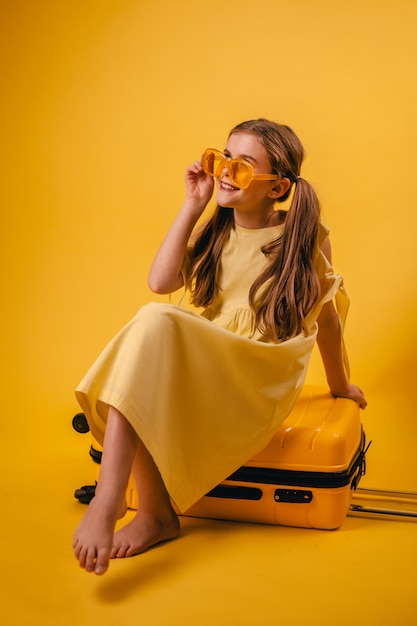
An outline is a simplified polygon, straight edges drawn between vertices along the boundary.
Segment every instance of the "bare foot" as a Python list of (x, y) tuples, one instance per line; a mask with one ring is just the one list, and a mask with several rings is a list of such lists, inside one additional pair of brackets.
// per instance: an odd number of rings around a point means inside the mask
[(110, 558), (121, 558), (133, 556), (145, 551), (156, 544), (174, 539), (179, 535), (180, 529), (180, 524), (177, 516), (174, 511), (171, 512), (164, 517), (158, 518), (149, 513), (138, 510), (133, 520), (120, 529), (114, 536), (112, 549), (110, 554)]
[(80, 566), (88, 572), (93, 572), (98, 575), (104, 574), (108, 569), (110, 553), (112, 549), (114, 530), (117, 519), (123, 516), (126, 511), (126, 507), (125, 502), (120, 508), (113, 505), (107, 506), (103, 500), (96, 496), (92, 499), (84, 516), (74, 534), (73, 543), (74, 553), (79, 562)]

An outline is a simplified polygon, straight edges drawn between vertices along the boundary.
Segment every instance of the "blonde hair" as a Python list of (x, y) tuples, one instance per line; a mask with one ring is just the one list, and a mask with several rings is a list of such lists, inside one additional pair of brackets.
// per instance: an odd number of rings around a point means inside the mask
[[(288, 198), (294, 185), (294, 192), (281, 235), (261, 250), (270, 259), (267, 267), (254, 282), (249, 293), (249, 303), (255, 314), (256, 327), (275, 342), (282, 341), (297, 335), (305, 329), (305, 318), (319, 300), (320, 286), (313, 262), (316, 247), (320, 210), (318, 198), (312, 186), (299, 176), (304, 154), (303, 145), (290, 127), (263, 119), (259, 119), (241, 123), (230, 131), (229, 137), (236, 133), (251, 133), (257, 137), (266, 150), (271, 166), (271, 173), (290, 179), (291, 184), (287, 192), (277, 200), (281, 203)], [(222, 249), (234, 224), (233, 211), (217, 206), (213, 215), (197, 238), (193, 249), (188, 284), (191, 290), (193, 304), (207, 308), (219, 292), (218, 279)]]

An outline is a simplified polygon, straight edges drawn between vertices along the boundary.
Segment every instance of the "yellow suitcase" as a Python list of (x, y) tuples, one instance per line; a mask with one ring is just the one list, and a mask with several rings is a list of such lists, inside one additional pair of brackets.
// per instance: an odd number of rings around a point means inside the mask
[[(190, 508), (182, 515), (218, 519), (244, 521), (322, 529), (336, 529), (342, 524), (349, 510), (352, 494), (365, 470), (365, 438), (361, 423), (358, 405), (351, 400), (333, 397), (325, 388), (307, 385), (303, 389), (293, 409), (269, 444), (243, 466)], [(132, 478), (127, 489), (127, 501), (129, 508), (136, 509), (138, 505), (138, 495)], [(90, 453), (96, 464), (97, 481), (102, 450), (94, 440)], [(88, 501), (92, 494), (82, 492), (90, 488), (84, 487), (75, 494), (80, 501)]]

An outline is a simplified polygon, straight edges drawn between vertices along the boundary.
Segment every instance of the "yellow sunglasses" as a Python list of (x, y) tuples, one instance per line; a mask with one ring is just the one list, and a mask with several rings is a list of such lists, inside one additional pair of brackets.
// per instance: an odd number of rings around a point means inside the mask
[(207, 174), (214, 177), (220, 177), (224, 169), (227, 169), (229, 180), (239, 188), (246, 189), (253, 180), (279, 180), (282, 176), (270, 174), (255, 174), (253, 165), (250, 162), (243, 159), (232, 159), (228, 157), (221, 152), (215, 149), (206, 149), (201, 160), (203, 171)]

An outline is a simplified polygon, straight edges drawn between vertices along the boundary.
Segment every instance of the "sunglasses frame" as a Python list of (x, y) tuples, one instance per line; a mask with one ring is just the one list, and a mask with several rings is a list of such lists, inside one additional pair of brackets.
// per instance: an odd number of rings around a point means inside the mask
[[(204, 151), (201, 161), (204, 172), (212, 177), (219, 178), (223, 170), (227, 169), (229, 178), (232, 183), (237, 185), (240, 189), (246, 189), (253, 180), (280, 180), (282, 177), (278, 175), (270, 174), (255, 174), (253, 164), (246, 160), (237, 158), (233, 159), (229, 158), (223, 153), (216, 149), (209, 148)], [(244, 185), (238, 183), (233, 177), (233, 164), (235, 163), (243, 165), (248, 169), (248, 182)], [(220, 162), (215, 171), (211, 172), (207, 166), (207, 161), (210, 155), (212, 155), (216, 158), (220, 158)]]

